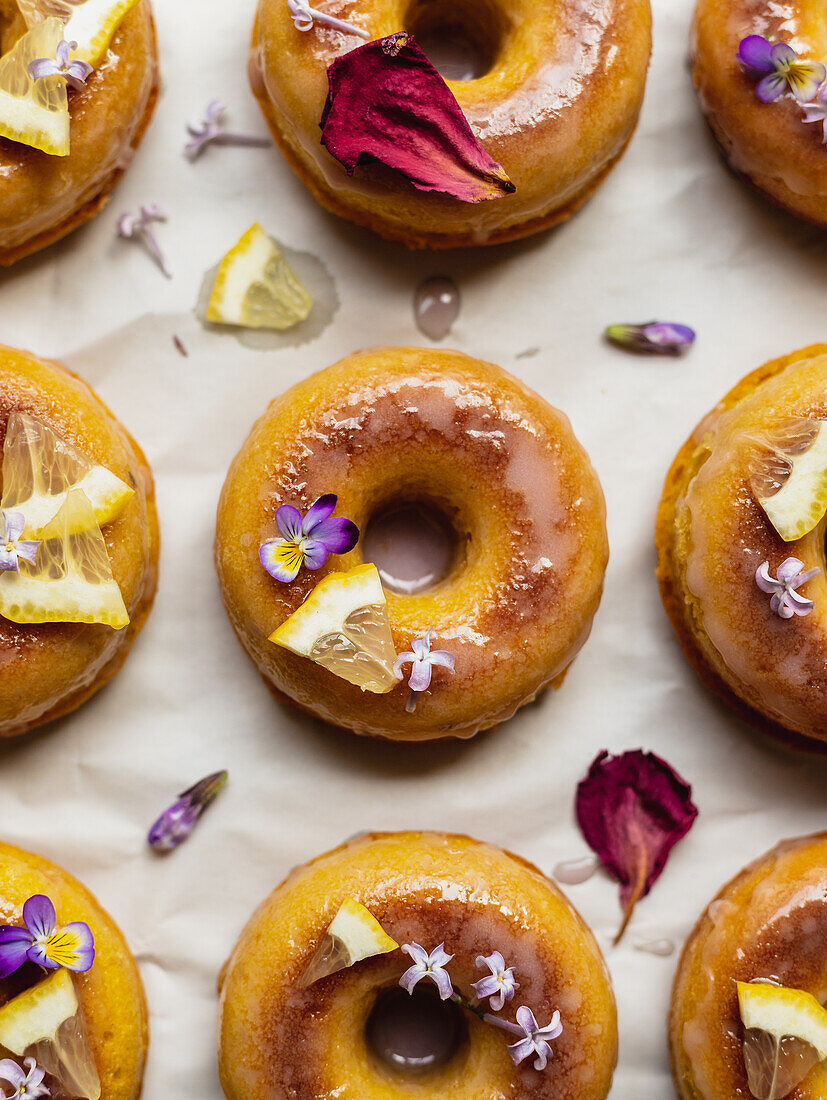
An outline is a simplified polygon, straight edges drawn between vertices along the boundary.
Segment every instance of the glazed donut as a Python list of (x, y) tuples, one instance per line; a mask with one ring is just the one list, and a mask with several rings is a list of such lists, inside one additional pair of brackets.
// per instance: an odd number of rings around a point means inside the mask
[[(271, 688), (320, 718), (358, 733), (401, 740), (465, 737), (500, 723), (551, 684), (558, 684), (588, 635), (600, 597), (608, 553), (604, 500), (598, 480), (566, 417), (501, 369), (456, 352), (410, 348), (380, 348), (355, 354), (292, 388), (268, 407), (232, 464), (218, 506), (216, 564), (228, 615), (244, 647)], [(393, 504), (421, 503), (441, 513), (456, 535), (453, 566), (445, 578), (416, 594), (386, 593), (395, 651), (410, 651), (413, 640), (433, 629), (439, 649), (455, 655), (454, 676), (440, 675), (438, 688), (421, 696), (414, 714), (406, 710), (407, 690), (402, 683), (382, 695), (365, 691), (267, 639), (297, 609), (316, 586), (320, 573), (303, 569), (290, 585), (271, 578), (259, 562), (259, 545), (276, 533), (274, 518), (278, 506), (291, 503), (303, 509), (328, 492), (338, 494), (337, 510), (364, 531), (372, 518)], [(345, 570), (364, 561), (361, 542), (343, 558), (329, 559), (324, 569)]]
[[(158, 92), (158, 71), (155, 29), (149, 0), (143, 0), (126, 15), (114, 35), (104, 59), (82, 89), (70, 92), (71, 151), (68, 157), (52, 156), (25, 145), (0, 138), (0, 264), (8, 265), (55, 242), (97, 214), (107, 201), (113, 188), (131, 162), (153, 112)], [(5, 51), (11, 44), (2, 32), (18, 17), (17, 0), (0, 0), (0, 43)]]
[(827, 63), (827, 27), (822, 0), (796, 0), (780, 5), (761, 0), (697, 0), (692, 41), (693, 76), (699, 100), (713, 134), (730, 166), (764, 194), (793, 214), (827, 227), (827, 158), (821, 125), (806, 123), (802, 106), (789, 96), (768, 105), (756, 96), (756, 84), (739, 64), (738, 53), (741, 40), (757, 34), (775, 43), (789, 43), (803, 59)]
[[(698, 922), (685, 947), (674, 984), (668, 1033), (673, 1069), (679, 1100), (730, 1100), (751, 1097), (744, 1057), (745, 1030), (741, 1019), (736, 983), (767, 979), (776, 984), (809, 992), (823, 1001), (827, 985), (827, 833), (786, 842), (744, 870), (720, 891)], [(822, 1100), (827, 1093), (827, 1062), (822, 1062), (788, 1095), (790, 1100)]]
[(0, 689), (0, 737), (22, 733), (75, 709), (114, 676), (126, 657), (151, 608), (156, 588), (159, 542), (152, 473), (140, 449), (119, 422), (85, 383), (59, 365), (10, 348), (0, 348), (0, 444), (4, 443), (10, 415), (23, 412), (39, 419), (92, 461), (108, 469), (135, 491), (119, 515), (102, 529), (111, 568), (129, 614), (130, 624), (121, 630), (94, 623), (61, 623), (22, 624), (0, 617), (0, 663), (4, 669)]
[[(739, 713), (772, 734), (816, 746), (827, 741), (827, 579), (824, 572), (824, 520), (798, 540), (784, 542), (759, 503), (754, 480), (779, 434), (799, 418), (816, 421), (827, 419), (827, 345), (816, 345), (771, 362), (744, 378), (701, 422), (679, 452), (667, 477), (657, 519), (658, 575), (664, 604), (688, 657), (706, 684)], [(756, 573), (765, 562), (772, 576), (788, 558), (800, 560), (802, 573), (814, 567), (822, 572), (808, 581), (802, 595), (815, 602), (811, 614), (782, 618), (774, 611), (771, 596), (758, 583)], [(779, 461), (786, 467), (792, 447), (780, 446)]]
[(568, 218), (600, 183), (622, 153), (634, 130), (642, 101), (651, 44), (651, 14), (648, 0), (597, 0), (586, 7), (578, 0), (457, 0), (442, 4), (421, 0), (411, 5), (399, 0), (323, 0), (315, 7), (356, 24), (374, 40), (405, 30), (438, 36), (447, 31), (478, 44), (489, 62), (488, 71), (477, 80), (447, 82), (478, 139), (517, 187), (514, 195), (470, 205), (446, 194), (418, 192), (403, 176), (377, 165), (360, 166), (352, 177), (321, 145), (319, 127), (328, 92), (327, 67), (337, 58), (362, 43), (358, 37), (318, 24), (307, 34), (296, 30), (287, 4), (279, 0), (260, 0), (253, 36), (250, 72), (253, 89), (284, 156), (319, 202), (330, 211), (411, 247), (449, 248), (504, 242), (540, 231)]
[[(5, 844), (0, 844), (0, 924), (24, 927), (23, 906), (30, 897), (43, 896), (52, 901), (60, 927), (79, 920), (88, 925), (94, 939), (94, 961), (90, 970), (74, 975), (73, 984), (82, 1015), (87, 1042), (101, 1086), (101, 1100), (136, 1100), (140, 1096), (149, 1039), (148, 1012), (138, 967), (120, 929), (91, 893), (65, 870), (42, 857)], [(48, 981), (47, 972), (30, 962), (0, 981), (0, 1034), (6, 1037), (8, 1016), (30, 989), (39, 988), (38, 982)], [(50, 1075), (45, 1079), (53, 1097), (82, 1095), (69, 1087), (64, 1092)], [(42, 1002), (38, 1021), (41, 1025), (50, 1019)], [(61, 1032), (58, 1039), (67, 1047), (73, 1046)], [(18, 1013), (15, 1032), (23, 1032)], [(70, 1066), (77, 1065), (77, 1045)], [(49, 971), (52, 978), (67, 971)]]
[[(350, 1100), (386, 1097), (554, 1097), (558, 1100), (603, 1100), (609, 1092), (617, 1051), (616, 1010), (607, 970), (592, 933), (560, 891), (533, 866), (499, 849), (461, 836), (426, 833), (368, 834), (297, 869), (264, 902), (248, 924), (223, 971), (220, 986), (219, 1065), (221, 1082), (228, 1100), (280, 1100), (335, 1096)], [(370, 1037), (379, 1015), (394, 1013), (393, 993), (411, 960), (399, 950), (375, 956), (302, 988), (302, 975), (339, 906), (348, 898), (365, 906), (393, 940), (433, 948), (442, 942), (450, 955), (450, 977), (457, 989), (470, 994), (470, 984), (483, 976), (475, 960), (499, 950), (520, 986), (502, 1015), (511, 1019), (517, 1005), (529, 1005), (541, 1027), (558, 1010), (563, 1028), (545, 1068), (539, 1072), (528, 1059), (515, 1067), (507, 1052), (508, 1035), (471, 1014), (459, 1011), (454, 1043), (424, 1062), (427, 1071), (411, 1072), (409, 1059), (388, 1026), (389, 1046)], [(409, 1001), (404, 993), (395, 1011), (419, 1008), (427, 1017), (440, 1011), (440, 1001), (425, 995), (424, 982)], [(451, 1028), (453, 1001), (433, 1022)]]

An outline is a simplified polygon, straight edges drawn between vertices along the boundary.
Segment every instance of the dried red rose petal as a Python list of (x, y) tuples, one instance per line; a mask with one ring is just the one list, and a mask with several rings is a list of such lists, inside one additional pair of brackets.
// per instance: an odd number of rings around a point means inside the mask
[(499, 197), (516, 189), (500, 165), (492, 159), (475, 136), (451, 90), (411, 36), (403, 31), (357, 48), (334, 60), (328, 68), (329, 94), (321, 121), (322, 143), (351, 175), (357, 165), (376, 160), (402, 173), (420, 190), (444, 192), (470, 204)]
[(647, 894), (662, 872), (672, 848), (689, 831), (699, 812), (691, 799), (691, 788), (661, 757), (635, 749), (615, 757), (604, 751), (594, 761), (587, 776), (578, 786), (576, 802), (577, 818), (584, 837), (608, 871), (621, 885), (620, 896), (625, 918), (614, 942), (619, 941), (629, 922), (636, 903)]

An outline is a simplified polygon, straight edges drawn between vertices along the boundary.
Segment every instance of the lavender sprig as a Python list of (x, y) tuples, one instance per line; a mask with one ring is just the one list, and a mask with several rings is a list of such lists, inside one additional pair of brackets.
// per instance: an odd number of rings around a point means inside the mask
[(153, 203), (140, 206), (140, 213), (136, 215), (128, 212), (120, 216), (117, 225), (117, 233), (120, 238), (141, 241), (164, 275), (168, 278), (172, 277), (160, 245), (151, 228), (153, 224), (164, 223), (168, 222), (168, 216), (164, 208), (160, 204)]
[(225, 104), (218, 100), (213, 100), (207, 106), (204, 119), (199, 125), (187, 124), (187, 129), (193, 140), (184, 147), (184, 154), (191, 163), (199, 158), (209, 145), (213, 144), (255, 147), (264, 147), (270, 144), (269, 139), (255, 136), (229, 132), (224, 129), (224, 118), (227, 108)]
[(170, 851), (187, 839), (206, 808), (215, 798), (224, 786), (229, 773), (225, 770), (208, 776), (181, 794), (178, 798), (153, 824), (148, 835), (148, 844), (157, 851), (163, 852)]

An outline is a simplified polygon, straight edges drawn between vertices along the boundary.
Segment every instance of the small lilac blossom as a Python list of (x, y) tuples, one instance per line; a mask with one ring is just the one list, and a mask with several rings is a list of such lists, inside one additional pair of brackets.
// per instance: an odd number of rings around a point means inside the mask
[(259, 555), (262, 566), (274, 579), (287, 583), (294, 580), (303, 566), (312, 571), (322, 567), (330, 554), (344, 554), (353, 549), (359, 538), (359, 530), (351, 520), (333, 516), (338, 496), (326, 493), (314, 502), (304, 517), (293, 505), (281, 505), (276, 512), (275, 521), (281, 537), (266, 540), (260, 547)]
[(38, 1100), (38, 1098), (49, 1096), (49, 1089), (43, 1085), (45, 1070), (37, 1065), (33, 1058), (29, 1057), (24, 1060), (25, 1070), (16, 1062), (10, 1059), (0, 1060), (0, 1083), (4, 1082), (10, 1084), (15, 1091), (10, 1094), (6, 1093), (4, 1089), (0, 1089), (0, 1099), (5, 1100)]
[(40, 544), (40, 540), (21, 540), (21, 536), (25, 527), (25, 517), (21, 512), (3, 511), (4, 523), (4, 537), (3, 542), (0, 546), (0, 572), (5, 571), (19, 572), (19, 559), (23, 559), (33, 565), (36, 559), (37, 551)]
[(696, 338), (696, 333), (691, 327), (682, 324), (666, 322), (651, 322), (643, 324), (618, 324), (608, 326), (605, 332), (606, 337), (612, 342), (631, 350), (660, 354), (679, 354), (691, 347)]
[(521, 1006), (516, 1013), (517, 1025), (511, 1027), (515, 1034), (522, 1034), (522, 1038), (507, 1048), (516, 1066), (532, 1055), (536, 1055), (533, 1067), (539, 1071), (545, 1070), (549, 1058), (553, 1055), (550, 1042), (560, 1036), (563, 1030), (559, 1011), (555, 1011), (550, 1022), (547, 1026), (540, 1028), (532, 1011), (527, 1006)]
[(320, 23), (346, 34), (354, 34), (365, 40), (370, 38), (369, 32), (350, 23), (328, 15), (312, 7), (304, 0), (287, 0), (287, 5), (297, 29), (303, 32), (308, 32), (313, 29), (314, 23)]
[(756, 94), (761, 101), (767, 103), (775, 101), (788, 91), (801, 103), (808, 103), (814, 99), (820, 86), (827, 78), (827, 68), (820, 62), (803, 61), (789, 44), (784, 42), (773, 43), (761, 35), (751, 35), (741, 40), (737, 54), (738, 60), (746, 75), (758, 79)]
[(153, 824), (148, 835), (148, 844), (157, 851), (170, 851), (186, 840), (207, 806), (213, 801), (224, 786), (229, 775), (226, 770), (209, 775), (183, 793), (179, 797)]
[(168, 216), (163, 207), (156, 203), (140, 206), (140, 214), (124, 213), (119, 219), (117, 225), (117, 234), (122, 238), (142, 241), (161, 271), (167, 278), (171, 278), (171, 273), (168, 268), (165, 257), (151, 228), (153, 224), (167, 222)]
[(64, 78), (67, 84), (77, 91), (84, 88), (87, 80), (94, 70), (92, 66), (83, 60), (78, 59), (70, 60), (71, 51), (78, 49), (78, 43), (74, 41), (70, 42), (63, 40), (57, 44), (55, 58), (41, 58), (31, 61), (28, 66), (29, 77), (34, 81), (53, 76), (60, 76)]
[(513, 967), (506, 967), (504, 958), (500, 952), (495, 951), (487, 957), (477, 956), (476, 963), (478, 968), (488, 967), (491, 973), (472, 985), (479, 1000), (489, 999), (489, 1006), (496, 1012), (501, 1011), (507, 1003), (513, 999), (516, 990), (520, 988), (520, 984), (515, 980)]
[(227, 109), (225, 104), (218, 100), (213, 100), (207, 106), (204, 119), (199, 125), (187, 124), (187, 129), (193, 140), (184, 147), (184, 155), (192, 162), (196, 160), (210, 144), (232, 145), (258, 147), (270, 145), (269, 139), (248, 135), (233, 133), (225, 130), (223, 119)]
[(771, 595), (770, 606), (772, 611), (782, 619), (791, 619), (793, 615), (806, 616), (812, 612), (815, 606), (813, 601), (802, 596), (796, 590), (818, 575), (822, 571), (817, 567), (802, 573), (804, 563), (797, 558), (789, 557), (778, 567), (776, 579), (770, 575), (768, 560), (761, 564), (757, 570), (755, 577), (756, 583), (761, 591)]
[(816, 98), (813, 102), (803, 105), (803, 109), (805, 116), (804, 123), (816, 123), (821, 122), (823, 125), (823, 142), (827, 145), (827, 82), (822, 86)]
[(402, 945), (401, 950), (409, 955), (414, 961), (414, 965), (407, 970), (399, 980), (399, 985), (411, 995), (415, 987), (423, 978), (429, 978), (436, 984), (441, 1000), (449, 1000), (455, 995), (450, 977), (444, 967), (455, 957), (444, 952), (444, 942), (429, 954), (424, 948), (415, 943)]
[(85, 922), (73, 922), (61, 927), (57, 925), (55, 908), (50, 899), (42, 894), (28, 898), (23, 908), (24, 927), (0, 926), (0, 978), (8, 977), (29, 961), (47, 969), (55, 970), (62, 967), (75, 972), (85, 972), (91, 968), (95, 955), (93, 934)]
[(394, 671), (398, 678), (402, 678), (402, 669), (407, 663), (412, 665), (408, 683), (410, 693), (406, 709), (410, 712), (415, 711), (418, 694), (428, 689), (431, 682), (433, 665), (444, 667), (453, 673), (455, 666), (455, 658), (453, 654), (440, 650), (432, 651), (431, 646), (437, 635), (433, 629), (429, 629), (425, 634), (412, 642), (412, 650), (399, 654), (394, 665)]

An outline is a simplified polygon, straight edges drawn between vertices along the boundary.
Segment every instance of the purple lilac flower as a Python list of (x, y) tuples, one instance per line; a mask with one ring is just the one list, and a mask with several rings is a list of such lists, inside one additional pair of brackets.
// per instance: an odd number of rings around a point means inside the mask
[(55, 970), (62, 967), (76, 972), (85, 972), (91, 968), (95, 957), (94, 938), (87, 923), (74, 922), (61, 927), (57, 926), (55, 907), (50, 899), (42, 894), (28, 898), (23, 908), (24, 927), (8, 926), (0, 927), (0, 978), (8, 977), (29, 961), (48, 969)]
[(184, 154), (191, 162), (196, 160), (210, 144), (235, 145), (242, 146), (263, 147), (270, 144), (269, 139), (225, 131), (223, 119), (227, 109), (226, 105), (217, 99), (208, 103), (203, 120), (198, 126), (188, 123), (187, 129), (193, 140), (184, 147)]
[(229, 775), (226, 770), (209, 775), (183, 793), (179, 797), (153, 824), (148, 835), (148, 843), (157, 851), (170, 851), (187, 839), (196, 823), (206, 808), (215, 798), (224, 786)]
[(408, 682), (410, 693), (406, 709), (410, 712), (415, 711), (418, 694), (428, 689), (431, 682), (433, 666), (443, 666), (453, 673), (455, 665), (455, 656), (449, 652), (440, 650), (432, 651), (431, 646), (436, 637), (436, 632), (430, 628), (424, 635), (412, 641), (412, 650), (399, 654), (394, 665), (394, 673), (401, 678), (403, 668), (407, 663), (412, 665)]
[(823, 125), (823, 141), (827, 145), (827, 82), (821, 88), (814, 102), (803, 105), (803, 110), (805, 114), (805, 123), (821, 122)]
[(85, 87), (86, 81), (93, 71), (93, 67), (86, 62), (79, 59), (70, 60), (71, 51), (77, 49), (78, 43), (74, 41), (70, 42), (63, 40), (57, 44), (55, 58), (41, 58), (31, 61), (28, 66), (29, 77), (34, 81), (53, 76), (62, 76), (73, 89), (80, 90)]
[(347, 34), (354, 34), (365, 40), (370, 39), (370, 33), (350, 23), (325, 14), (312, 7), (304, 0), (287, 0), (288, 8), (293, 18), (293, 22), (298, 30), (305, 32), (309, 32), (317, 22)]
[(419, 943), (403, 944), (401, 950), (409, 955), (414, 961), (414, 965), (407, 970), (399, 980), (399, 985), (411, 995), (418, 982), (425, 978), (429, 978), (436, 984), (441, 1000), (447, 1000), (453, 998), (454, 990), (449, 976), (444, 967), (455, 957), (444, 952), (444, 942), (429, 954)]
[(689, 348), (696, 340), (696, 333), (691, 327), (682, 324), (666, 322), (652, 322), (643, 324), (618, 324), (608, 326), (605, 333), (609, 340), (628, 349), (659, 354), (679, 354)]
[(24, 1060), (25, 1070), (16, 1062), (10, 1059), (4, 1059), (0, 1061), (0, 1081), (7, 1083), (16, 1091), (8, 1095), (4, 1089), (0, 1089), (0, 1096), (5, 1100), (38, 1100), (38, 1098), (49, 1096), (49, 1089), (43, 1085), (45, 1070), (39, 1067), (33, 1058), (28, 1057)]
[(496, 1012), (501, 1011), (505, 1005), (513, 999), (516, 990), (520, 988), (520, 984), (515, 980), (513, 967), (506, 967), (504, 958), (500, 952), (495, 951), (487, 957), (477, 956), (476, 963), (478, 968), (488, 967), (491, 974), (472, 984), (477, 998), (481, 1000), (489, 999), (489, 1006)]
[(0, 549), (0, 571), (12, 571), (19, 572), (19, 559), (23, 559), (31, 564), (35, 563), (38, 548), (40, 544), (40, 540), (21, 540), (21, 536), (25, 527), (25, 517), (21, 512), (3, 511), (4, 523), (4, 539)]
[(782, 619), (791, 619), (794, 615), (807, 616), (814, 610), (814, 602), (800, 595), (796, 590), (818, 575), (822, 571), (817, 567), (802, 573), (804, 563), (797, 558), (789, 557), (778, 567), (776, 579), (770, 575), (768, 560), (760, 565), (755, 576), (756, 583), (761, 591), (771, 595), (770, 606), (772, 611)]
[(746, 74), (757, 79), (756, 94), (761, 101), (767, 103), (775, 101), (788, 91), (801, 103), (807, 103), (814, 99), (820, 86), (827, 78), (827, 68), (820, 62), (802, 61), (796, 52), (788, 43), (782, 42), (773, 43), (761, 35), (751, 35), (741, 40), (737, 54), (738, 60)]
[(560, 1011), (555, 1011), (549, 1024), (541, 1029), (532, 1011), (527, 1006), (521, 1006), (516, 1013), (517, 1025), (501, 1021), (499, 1026), (505, 1026), (514, 1033), (522, 1036), (517, 1042), (508, 1046), (508, 1050), (516, 1066), (532, 1055), (536, 1055), (533, 1067), (539, 1071), (545, 1070), (549, 1058), (554, 1054), (549, 1042), (561, 1036), (563, 1030), (560, 1020)]
[(159, 268), (167, 278), (172, 278), (165, 258), (156, 237), (150, 227), (157, 223), (165, 223), (169, 218), (163, 207), (156, 203), (146, 205), (140, 206), (140, 214), (124, 213), (119, 219), (117, 225), (117, 233), (122, 238), (142, 241)]
[(353, 549), (359, 538), (359, 530), (351, 520), (332, 515), (337, 503), (337, 495), (327, 494), (316, 499), (304, 518), (293, 505), (283, 505), (277, 509), (275, 520), (281, 537), (267, 540), (260, 547), (259, 555), (262, 566), (274, 578), (285, 583), (293, 582), (303, 565), (310, 570), (320, 570), (329, 554), (344, 554)]

